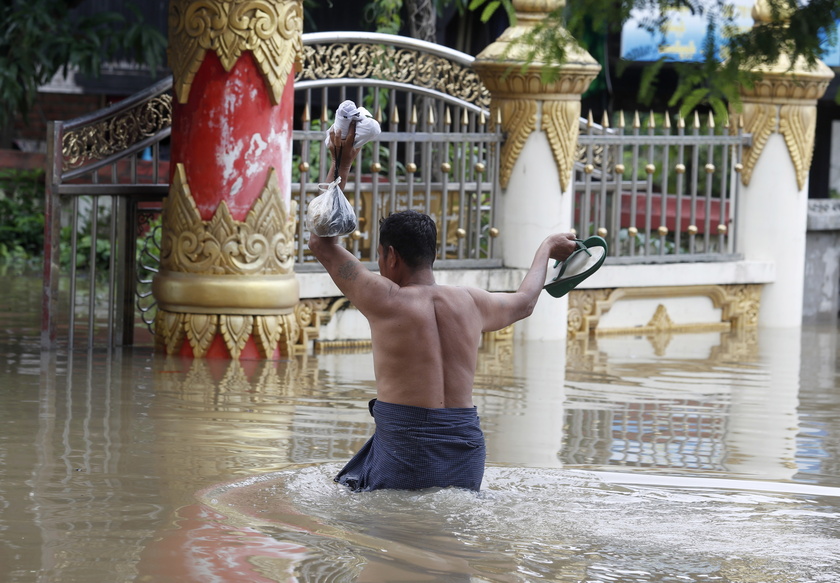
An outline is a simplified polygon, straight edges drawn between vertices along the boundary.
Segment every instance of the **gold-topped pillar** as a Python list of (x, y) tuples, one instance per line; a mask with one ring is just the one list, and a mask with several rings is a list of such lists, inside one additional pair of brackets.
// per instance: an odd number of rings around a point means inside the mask
[[(530, 56), (533, 46), (526, 40), (548, 13), (561, 8), (565, 0), (513, 0), (518, 21), (476, 57), (474, 68), (491, 94), (491, 119), (500, 119), (505, 138), (500, 154), (500, 183), (503, 189), (498, 201), (499, 211), (496, 216), (501, 218), (499, 243), (505, 267), (528, 268), (541, 241), (550, 233), (569, 230), (571, 226), (571, 180), (578, 138), (581, 109), (580, 97), (601, 69), (600, 65), (568, 35), (565, 61), (550, 75), (544, 74), (545, 63)], [(515, 333), (543, 339), (566, 338), (565, 318), (567, 299), (538, 302), (537, 311), (543, 313), (518, 324)]]
[[(752, 86), (743, 85), (741, 91), (743, 112), (731, 112), (736, 122), (733, 129), (743, 126), (743, 131), (752, 135), (752, 145), (744, 150), (740, 171), (742, 185), (736, 209), (736, 246), (746, 260), (769, 261), (775, 265), (775, 282), (765, 286), (762, 294), (758, 325), (770, 327), (801, 326), (802, 313), (807, 222), (808, 176), (813, 154), (817, 112), (817, 100), (822, 97), (834, 74), (821, 60), (810, 66), (803, 57), (793, 61), (784, 53), (776, 63), (753, 67), (758, 78)], [(757, 0), (752, 9), (755, 26), (764, 26), (772, 22), (773, 16), (767, 0)], [(778, 18), (787, 19), (789, 14), (781, 13)]]
[(172, 127), (170, 191), (163, 204), (161, 269), (153, 281), (153, 293), (159, 307), (155, 322), (157, 344), (168, 353), (201, 358), (274, 358), (289, 351), (296, 335), (293, 311), (299, 300), (299, 287), (294, 271), (295, 210), (291, 201), (291, 174), (294, 65), (302, 50), (302, 8), (300, 0), (169, 0), (169, 60), (173, 75), (174, 102)]

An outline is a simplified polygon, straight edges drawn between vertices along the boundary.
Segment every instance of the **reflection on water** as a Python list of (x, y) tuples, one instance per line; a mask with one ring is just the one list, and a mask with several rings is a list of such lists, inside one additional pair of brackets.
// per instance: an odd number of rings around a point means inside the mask
[(0, 317), (0, 539), (0, 581), (244, 581), (836, 581), (840, 576), (838, 529), (840, 470), (840, 391), (837, 384), (837, 329), (643, 337), (610, 337), (563, 343), (489, 343), (483, 348), (476, 383), (476, 400), (487, 439), (489, 467), (481, 494), (456, 491), (351, 493), (332, 483), (331, 476), (366, 440), (374, 427), (366, 406), (374, 391), (370, 353), (306, 354), (281, 362), (209, 362), (174, 359), (151, 354), (149, 349), (41, 354), (38, 350), (38, 281), (11, 279)]

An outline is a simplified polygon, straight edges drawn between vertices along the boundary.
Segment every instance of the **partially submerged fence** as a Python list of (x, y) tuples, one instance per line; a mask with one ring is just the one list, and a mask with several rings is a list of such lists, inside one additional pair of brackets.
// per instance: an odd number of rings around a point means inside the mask
[(741, 129), (731, 133), (728, 123), (717, 129), (711, 114), (702, 128), (700, 116), (695, 113), (688, 129), (682, 117), (672, 125), (670, 116), (651, 114), (643, 125), (637, 112), (628, 127), (621, 112), (615, 129), (609, 129), (606, 116), (602, 125), (594, 125), (591, 118), (582, 125), (575, 174), (572, 220), (573, 227), (581, 236), (598, 235), (605, 237), (610, 243), (610, 263), (671, 262), (730, 260), (738, 257), (734, 235), (736, 230), (735, 211), (739, 190), (742, 149), (752, 143)]

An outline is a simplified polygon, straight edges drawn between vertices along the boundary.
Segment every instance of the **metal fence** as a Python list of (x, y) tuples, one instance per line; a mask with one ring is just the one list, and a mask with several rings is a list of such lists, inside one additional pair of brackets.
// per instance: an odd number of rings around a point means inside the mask
[(574, 228), (581, 236), (600, 235), (610, 242), (610, 263), (673, 262), (730, 260), (739, 257), (735, 244), (735, 209), (739, 190), (742, 149), (751, 144), (751, 136), (744, 134), (742, 128), (731, 131), (728, 123), (718, 129), (710, 114), (704, 128), (696, 112), (688, 129), (683, 118), (678, 118), (674, 128), (668, 115), (650, 115), (643, 124), (637, 111), (629, 127), (625, 123), (624, 114), (620, 112), (615, 129), (609, 128), (606, 116), (601, 125), (594, 124), (591, 117), (582, 124), (575, 170), (572, 222)]

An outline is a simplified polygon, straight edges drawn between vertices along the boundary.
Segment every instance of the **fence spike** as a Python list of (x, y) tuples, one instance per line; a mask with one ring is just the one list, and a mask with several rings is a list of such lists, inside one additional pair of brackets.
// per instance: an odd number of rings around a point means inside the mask
[(435, 115), (434, 109), (430, 104), (429, 111), (428, 124), (433, 126), (434, 125), (436, 120)]
[(412, 104), (412, 110), (411, 114), (410, 121), (409, 123), (412, 125), (416, 125), (418, 122), (418, 115), (416, 105), (415, 103), (413, 106)]
[(649, 115), (648, 122), (648, 128), (650, 129), (654, 129), (655, 127), (655, 119), (653, 111), (651, 110)]
[(671, 125), (670, 114), (666, 110), (663, 126), (664, 124), (664, 128), (670, 130), (672, 126)]
[(606, 129), (610, 127), (609, 124), (609, 117), (606, 110), (604, 110), (602, 117), (602, 127)]
[(730, 119), (728, 113), (726, 113), (724, 119), (724, 128), (729, 129), (730, 127)]
[(469, 121), (468, 113), (467, 112), (466, 108), (465, 108), (463, 109), (462, 110), (462, 120), (461, 122), (463, 126), (464, 126), (468, 125)]
[(709, 111), (708, 114), (708, 125), (709, 129), (713, 129), (715, 128), (715, 124), (713, 115), (711, 111)]
[(694, 115), (694, 119), (693, 128), (696, 129), (700, 129), (699, 114), (695, 109)]
[(302, 115), (301, 122), (306, 123), (310, 121), (310, 106), (308, 102), (305, 105)]
[(502, 123), (502, 119), (501, 108), (497, 108), (496, 111), (496, 125), (501, 127)]
[(641, 126), (640, 121), (640, 117), (637, 109), (634, 114), (633, 124), (633, 128), (638, 130)]
[(678, 113), (678, 128), (685, 128), (685, 122), (684, 117), (680, 114), (682, 113)]
[(592, 110), (590, 109), (588, 113), (587, 120), (587, 129), (591, 128), (594, 124)]
[(321, 120), (325, 125), (329, 120), (328, 116), (328, 112), (327, 107), (325, 102), (322, 106)]
[(485, 115), (484, 110), (481, 110), (479, 120), (479, 124), (481, 125), (485, 125), (486, 123), (486, 119)]
[(377, 109), (375, 114), (375, 118), (377, 122), (381, 124), (383, 119), (383, 114), (381, 104), (377, 106)]
[(393, 107), (391, 119), (392, 123), (397, 124), (400, 122), (397, 105), (395, 104)]
[(738, 117), (738, 128), (741, 130), (743, 130), (745, 126), (744, 123), (744, 115), (742, 114), (741, 113)]
[(619, 114), (619, 119), (618, 126), (621, 130), (625, 128), (625, 120), (624, 111), (620, 109)]
[(452, 121), (450, 108), (448, 106), (445, 110), (445, 112), (444, 123), (447, 127), (451, 125)]

